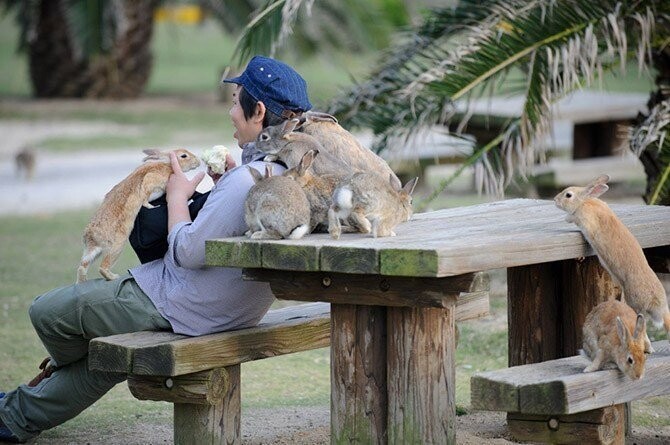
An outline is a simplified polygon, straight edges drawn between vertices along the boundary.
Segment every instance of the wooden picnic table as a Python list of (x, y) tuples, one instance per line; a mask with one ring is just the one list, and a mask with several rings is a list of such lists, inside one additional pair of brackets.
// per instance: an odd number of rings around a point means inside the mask
[[(565, 214), (547, 200), (515, 199), (413, 215), (412, 220), (397, 227), (397, 237), (376, 238), (360, 234), (345, 234), (337, 241), (324, 234), (312, 234), (300, 240), (254, 241), (241, 237), (207, 241), (207, 265), (245, 268), (248, 277), (269, 282), (277, 298), (331, 302), (331, 443), (455, 443), (455, 306), (461, 293), (480, 289), (481, 271), (507, 267), (509, 304), (509, 365), (532, 363), (574, 354), (581, 335), (581, 322), (590, 308), (616, 290), (595, 261), (580, 259), (594, 254), (575, 225), (564, 222)], [(666, 257), (670, 242), (670, 207), (635, 205), (611, 205), (650, 256)]]

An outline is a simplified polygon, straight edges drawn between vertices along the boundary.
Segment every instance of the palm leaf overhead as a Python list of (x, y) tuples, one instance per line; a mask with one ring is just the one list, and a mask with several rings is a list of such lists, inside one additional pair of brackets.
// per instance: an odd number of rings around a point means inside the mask
[(259, 53), (273, 56), (286, 46), (287, 40), (291, 38), (291, 48), (304, 56), (319, 52), (327, 54), (333, 51), (345, 49), (350, 52), (358, 52), (372, 48), (378, 49), (387, 45), (393, 26), (405, 25), (408, 14), (403, 0), (378, 0), (361, 2), (357, 0), (341, 0), (337, 2), (306, 0), (266, 0), (255, 13), (244, 29), (236, 45), (233, 58), (240, 66), (254, 54)]
[[(495, 89), (513, 74), (521, 79), (505, 83), (513, 89), (509, 91), (524, 94), (525, 101), (520, 118), (509, 122), (500, 139), (501, 145), (476, 151), (478, 181), (490, 192), (500, 194), (516, 172), (522, 172), (541, 155), (537, 142), (550, 128), (552, 104), (574, 90), (591, 84), (607, 70), (624, 69), (631, 54), (636, 55), (641, 70), (646, 70), (650, 62), (655, 18), (662, 2), (640, 1), (635, 3), (537, 0), (510, 2), (486, 2), (463, 1), (454, 9), (443, 9), (440, 16), (434, 14), (407, 42), (422, 42), (406, 57), (393, 48), (386, 56), (390, 62), (374, 73), (366, 81), (343, 93), (332, 104), (331, 110), (347, 124), (372, 128), (377, 136), (376, 149), (390, 149), (395, 144), (403, 144), (426, 128), (442, 127), (461, 128), (467, 123), (469, 101)], [(426, 29), (430, 30), (434, 37), (426, 37)], [(472, 17), (469, 23), (462, 17)]]

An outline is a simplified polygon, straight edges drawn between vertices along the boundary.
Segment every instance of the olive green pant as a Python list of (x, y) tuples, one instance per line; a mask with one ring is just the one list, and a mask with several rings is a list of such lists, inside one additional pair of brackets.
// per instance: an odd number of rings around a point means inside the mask
[(33, 388), (23, 384), (0, 399), (0, 417), (7, 427), (21, 440), (28, 440), (43, 431), (58, 425), (72, 418), (99, 399), (116, 384), (125, 380), (127, 375), (89, 370), (87, 362), (89, 340), (96, 337), (146, 330), (168, 330), (172, 327), (159, 313), (151, 301), (129, 274), (112, 281), (98, 279), (53, 290), (36, 298), (29, 310), (31, 320), (36, 331), (56, 366), (52, 375)]

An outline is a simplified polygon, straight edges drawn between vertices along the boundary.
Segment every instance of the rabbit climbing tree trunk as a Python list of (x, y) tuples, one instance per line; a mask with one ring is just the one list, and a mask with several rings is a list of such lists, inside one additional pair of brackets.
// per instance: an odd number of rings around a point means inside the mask
[[(570, 260), (509, 268), (507, 273), (508, 287), (508, 335), (509, 341), (508, 366), (514, 366), (539, 362), (576, 355), (582, 345), (582, 326), (587, 315), (598, 303), (613, 298), (621, 299), (621, 291), (600, 264), (596, 256), (589, 256), (582, 261)], [(619, 420), (628, 412), (623, 404), (569, 416), (570, 426), (569, 433), (572, 437), (589, 438), (589, 443), (614, 443), (623, 444), (625, 433)], [(509, 413), (507, 419), (510, 430), (519, 439), (543, 442), (553, 425), (544, 417)], [(523, 334), (528, 332), (534, 332), (531, 336)]]

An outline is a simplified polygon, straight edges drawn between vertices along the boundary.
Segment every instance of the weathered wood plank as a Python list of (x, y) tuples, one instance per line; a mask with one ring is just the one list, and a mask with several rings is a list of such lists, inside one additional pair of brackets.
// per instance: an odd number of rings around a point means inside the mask
[(455, 329), (453, 307), (444, 309), (432, 308), (388, 308), (388, 376), (388, 443), (455, 443)]
[(128, 375), (128, 386), (132, 395), (139, 400), (167, 401), (173, 403), (181, 403), (214, 405), (220, 403), (229, 386), (236, 383), (231, 382), (228, 370), (224, 367), (175, 377), (142, 376)]
[(89, 351), (88, 364), (90, 369), (113, 372), (128, 373), (132, 373), (132, 361), (134, 353), (137, 349), (148, 347), (170, 342), (176, 340), (189, 338), (188, 336), (176, 334), (169, 332), (144, 331), (110, 336), (92, 339), (89, 345)]
[[(104, 337), (93, 339), (89, 346), (89, 369), (119, 372), (142, 375), (171, 376), (186, 374), (226, 366), (275, 355), (328, 346), (329, 342), (330, 308), (329, 303), (309, 303), (269, 311), (257, 326), (250, 328), (213, 334), (197, 337), (192, 337), (166, 332), (141, 332)], [(193, 355), (187, 352), (193, 347)], [(204, 354), (199, 359), (198, 353)]]
[[(474, 292), (479, 292), (478, 298), (485, 298), (481, 292), (489, 291), (489, 279), (486, 273), (476, 273), (444, 278), (429, 278), (399, 277), (376, 275), (351, 275), (335, 273), (305, 272), (294, 272), (278, 270), (256, 269), (244, 269), (243, 276), (247, 279), (258, 281), (270, 282), (275, 296), (282, 299), (302, 301), (323, 301), (350, 304), (396, 306), (446, 307), (455, 303), (463, 295)], [(464, 304), (474, 301), (475, 297), (462, 302)]]
[(262, 263), (262, 256), (261, 243), (249, 240), (245, 237), (240, 237), (233, 241), (218, 242), (222, 240), (206, 240), (205, 260), (208, 265), (217, 266), (252, 267), (261, 267)]
[(623, 445), (625, 441), (623, 422), (625, 405), (622, 404), (582, 413), (578, 415), (563, 415), (555, 416), (512, 413), (508, 415), (508, 428), (517, 440), (556, 444), (570, 444), (579, 445), (584, 444)]
[[(326, 234), (312, 234), (301, 239), (262, 243), (263, 248), (270, 245), (275, 258), (278, 251), (287, 250), (278, 268), (297, 268), (296, 264), (304, 263), (304, 253), (297, 248), (320, 249), (319, 268), (333, 272), (352, 273), (379, 273), (384, 275), (449, 276), (478, 271), (569, 259), (593, 255), (592, 251), (575, 225), (565, 222), (565, 213), (555, 207), (552, 201), (544, 200), (514, 199), (414, 215), (411, 221), (398, 225), (396, 237), (376, 238), (361, 234), (345, 234), (338, 240), (333, 240)], [(644, 248), (670, 245), (670, 208), (662, 206), (624, 205), (610, 205), (615, 212), (628, 227)], [(213, 261), (211, 253), (207, 264), (249, 268), (248, 262), (239, 260), (233, 255)], [(213, 246), (230, 243), (235, 246), (255, 242), (241, 238), (210, 241), (207, 248), (217, 250)], [(296, 249), (298, 258), (290, 259), (292, 249)], [(314, 270), (312, 261), (309, 270)]]
[(272, 269), (296, 270), (305, 271), (319, 271), (319, 247), (312, 245), (295, 245), (288, 242), (274, 242), (264, 244), (262, 250), (262, 267)]
[(132, 373), (140, 375), (157, 375), (171, 376), (187, 374), (213, 368), (224, 367), (253, 360), (328, 346), (330, 342), (330, 318), (329, 303), (310, 303), (271, 311), (258, 326), (250, 328), (178, 340), (149, 347), (135, 349)]
[(330, 245), (321, 247), (320, 256), (320, 271), (347, 271), (348, 273), (365, 274), (379, 274), (379, 260), (378, 249), (374, 248), (350, 248)]
[(506, 411), (530, 414), (572, 414), (649, 397), (670, 394), (670, 346), (666, 339), (652, 343), (657, 352), (647, 356), (644, 378), (636, 381), (630, 379), (617, 370), (604, 370), (591, 373), (583, 373), (583, 369), (589, 364), (589, 360), (581, 356), (575, 356), (533, 364), (512, 367), (500, 370), (478, 373), (471, 378), (472, 404), (473, 409)]

